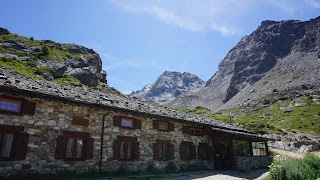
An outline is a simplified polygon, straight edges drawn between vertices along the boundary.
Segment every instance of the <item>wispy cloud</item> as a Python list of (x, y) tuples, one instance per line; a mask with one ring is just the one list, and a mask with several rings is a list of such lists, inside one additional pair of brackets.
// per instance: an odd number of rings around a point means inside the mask
[(284, 12), (288, 13), (288, 14), (292, 15), (296, 10), (292, 5), (293, 4), (291, 0), (290, 1), (280, 0), (281, 1), (277, 0), (270, 0), (266, 1), (268, 2), (272, 5), (276, 7)]
[(103, 69), (108, 71), (116, 69), (129, 67), (140, 68), (149, 68), (165, 70), (171, 68), (164, 64), (161, 64), (155, 61), (136, 58), (123, 58), (108, 52), (103, 48), (103, 46), (96, 42), (90, 42), (92, 43), (87, 43), (83, 44), (83, 45), (91, 48), (99, 54), (103, 62)]
[[(202, 5), (206, 3), (191, 3), (191, 1), (184, 1), (187, 3), (182, 3), (178, 4), (174, 3), (159, 3), (160, 1), (146, 1), (120, 1), (110, 0), (111, 3), (119, 7), (126, 12), (133, 13), (142, 13), (150, 15), (156, 19), (170, 25), (178, 27), (187, 30), (195, 32), (213, 31), (217, 31), (223, 35), (232, 35), (241, 33), (237, 29), (231, 26), (227, 25), (221, 25), (217, 22), (211, 23), (219, 18), (223, 14), (227, 14), (226, 12), (222, 12), (217, 4), (213, 4), (209, 0), (205, 6)], [(225, 6), (228, 4), (220, 3), (220, 6)], [(230, 2), (234, 0), (229, 1)]]
[(305, 0), (305, 2), (315, 8), (320, 8), (320, 1), (318, 0)]

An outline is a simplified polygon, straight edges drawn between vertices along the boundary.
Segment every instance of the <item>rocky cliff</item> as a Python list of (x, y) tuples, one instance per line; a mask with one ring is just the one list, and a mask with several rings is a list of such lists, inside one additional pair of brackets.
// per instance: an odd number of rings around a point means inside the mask
[(304, 85), (316, 88), (320, 87), (320, 76), (319, 72), (320, 66), (320, 17), (307, 21), (298, 21), (294, 20), (282, 21), (263, 21), (259, 27), (251, 34), (242, 38), (238, 44), (233, 48), (229, 52), (219, 65), (218, 71), (207, 81), (206, 86), (196, 93), (181, 96), (169, 104), (181, 107), (194, 108), (197, 106), (207, 107), (213, 111), (217, 111), (223, 109), (236, 108), (249, 105), (260, 98), (269, 94), (274, 91), (290, 89)]
[(205, 82), (198, 77), (192, 74), (184, 72), (184, 73), (165, 71), (163, 74), (158, 77), (154, 84), (150, 84), (145, 86), (142, 90), (132, 92), (130, 95), (133, 96), (146, 100), (159, 103), (164, 103), (172, 101), (174, 99), (184, 93), (197, 91), (197, 90), (205, 85)]
[(32, 37), (28, 38), (23, 36), (12, 34), (7, 29), (0, 28), (0, 59), (1, 57), (0, 66), (2, 68), (8, 68), (26, 76), (41, 79), (45, 79), (66, 84), (83, 84), (90, 87), (98, 86), (99, 82), (106, 83), (106, 72), (102, 68), (102, 63), (98, 54), (91, 49), (81, 46), (73, 44), (62, 44), (47, 40), (35, 40)]

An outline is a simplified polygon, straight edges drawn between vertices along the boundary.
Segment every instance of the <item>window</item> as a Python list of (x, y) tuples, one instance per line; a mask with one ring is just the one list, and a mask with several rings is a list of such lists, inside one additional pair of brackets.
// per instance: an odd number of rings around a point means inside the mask
[(250, 143), (249, 141), (237, 140), (232, 140), (233, 150), (234, 155), (237, 156), (251, 156), (251, 150)]
[(0, 113), (18, 115), (23, 115), (25, 114), (30, 115), (34, 115), (36, 103), (28, 101), (21, 99), (8, 97), (0, 96)]
[(265, 142), (252, 142), (252, 146), (253, 156), (266, 156), (267, 154)]
[(153, 144), (153, 152), (154, 160), (164, 161), (173, 160), (174, 158), (174, 145), (169, 142), (171, 141), (167, 140), (156, 140), (156, 143)]
[(21, 107), (22, 101), (17, 100), (13, 100), (5, 98), (0, 98), (0, 110), (3, 111), (7, 111), (11, 112), (20, 113), (21, 109)]
[(15, 160), (24, 160), (26, 156), (27, 151), (27, 147), (29, 136), (28, 134), (22, 132), (24, 131), (24, 127), (20, 126), (19, 126), (0, 125), (0, 160), (4, 161)]
[(120, 159), (129, 159), (131, 158), (132, 144), (129, 140), (129, 142), (127, 141), (123, 141), (125, 142), (121, 142), (120, 155)]
[(174, 123), (166, 121), (164, 121), (154, 120), (153, 123), (153, 128), (158, 130), (161, 131), (165, 131), (169, 132), (170, 131), (174, 131)]
[(191, 160), (196, 159), (196, 148), (193, 144), (192, 142), (182, 141), (180, 147), (180, 159), (183, 160)]
[(94, 139), (90, 138), (90, 134), (85, 132), (64, 131), (63, 130), (63, 135), (57, 137), (56, 148), (56, 153), (55, 155), (56, 159), (79, 161), (87, 159), (92, 159), (93, 157), (93, 151)]
[(159, 122), (159, 130), (166, 130), (164, 131), (168, 130), (168, 123), (164, 122)]
[(140, 120), (133, 118), (129, 117), (115, 116), (113, 120), (113, 125), (116, 126), (121, 127), (119, 128), (130, 129), (141, 129), (141, 120)]
[(203, 134), (203, 130), (202, 128), (192, 127), (187, 126), (183, 126), (182, 128), (182, 132), (188, 134), (202, 136)]
[(82, 155), (83, 153), (83, 139), (72, 138), (68, 138), (67, 147), (66, 158), (69, 159), (80, 159), (84, 156)]
[(203, 160), (208, 160), (209, 157), (208, 152), (208, 147), (209, 149), (208, 143), (199, 143), (198, 150), (198, 159)]
[(128, 119), (122, 118), (121, 121), (121, 125), (122, 127), (126, 127), (133, 128), (134, 127), (133, 124), (134, 126), (133, 119)]
[(140, 157), (139, 146), (140, 146), (138, 141), (137, 143), (137, 138), (125, 136), (118, 136), (116, 140), (114, 141), (113, 154), (113, 159), (118, 160), (125, 161), (129, 161), (138, 160)]

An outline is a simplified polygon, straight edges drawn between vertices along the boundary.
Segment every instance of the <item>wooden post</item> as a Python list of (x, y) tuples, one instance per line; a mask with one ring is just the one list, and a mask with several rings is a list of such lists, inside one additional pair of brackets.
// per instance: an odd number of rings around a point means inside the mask
[(253, 156), (253, 152), (252, 141), (249, 141), (250, 149), (251, 156)]
[(267, 156), (269, 156), (268, 146), (267, 141), (265, 141), (266, 155)]

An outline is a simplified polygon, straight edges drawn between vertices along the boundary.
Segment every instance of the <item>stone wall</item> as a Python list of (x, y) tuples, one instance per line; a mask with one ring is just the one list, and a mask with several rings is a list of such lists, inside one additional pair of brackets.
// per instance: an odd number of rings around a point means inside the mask
[[(11, 95), (12, 97), (25, 99), (36, 103), (36, 108), (34, 116), (26, 115), (20, 116), (16, 115), (0, 114), (0, 124), (9, 125), (24, 126), (25, 132), (29, 134), (29, 139), (26, 159), (21, 161), (0, 161), (0, 175), (9, 175), (16, 172), (41, 173), (52, 173), (58, 170), (73, 170), (80, 172), (92, 169), (96, 171), (99, 167), (100, 137), (103, 115), (108, 114), (105, 118), (105, 131), (104, 135), (103, 160), (102, 170), (117, 170), (121, 165), (133, 170), (146, 168), (151, 163), (160, 168), (165, 166), (168, 161), (153, 161), (153, 153), (152, 144), (156, 142), (156, 139), (171, 140), (174, 145), (174, 161), (177, 165), (188, 163), (203, 163), (199, 160), (187, 161), (179, 161), (180, 157), (179, 146), (181, 141), (190, 141), (197, 146), (201, 142), (208, 142), (209, 136), (195, 136), (187, 134), (183, 134), (181, 130), (183, 124), (174, 122), (174, 131), (166, 132), (155, 130), (152, 126), (153, 118), (145, 117), (141, 117), (129, 114), (124, 114), (120, 112), (111, 112), (107, 110), (99, 109), (54, 101)], [(94, 138), (94, 154), (93, 159), (81, 161), (65, 161), (55, 159), (56, 137), (66, 131), (89, 132), (91, 137)], [(130, 161), (121, 161), (113, 160), (113, 144), (118, 135), (125, 136), (137, 137), (138, 142), (140, 142), (140, 160)], [(126, 116), (136, 118), (142, 120), (142, 128), (137, 130), (122, 129), (118, 127), (113, 126), (113, 116)], [(89, 126), (74, 125), (70, 124), (74, 116), (89, 120)], [(1, 95), (10, 96), (9, 94), (0, 94)]]
[(234, 158), (235, 162), (235, 169), (238, 170), (246, 170), (262, 168), (267, 168), (272, 162), (272, 157), (268, 156), (239, 156)]

